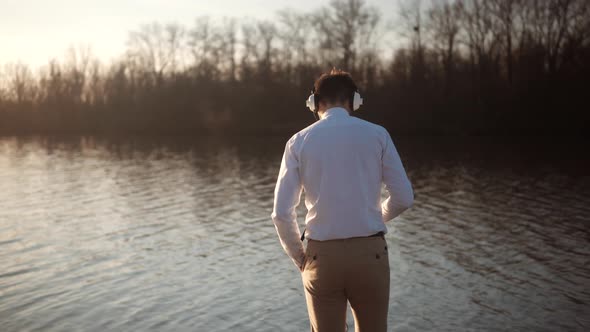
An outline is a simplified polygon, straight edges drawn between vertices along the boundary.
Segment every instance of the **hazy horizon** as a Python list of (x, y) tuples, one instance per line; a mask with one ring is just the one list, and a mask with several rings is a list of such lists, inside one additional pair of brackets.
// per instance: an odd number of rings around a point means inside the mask
[[(129, 33), (144, 24), (155, 22), (164, 23), (177, 23), (191, 27), (197, 17), (204, 16), (215, 18), (232, 18), (274, 19), (278, 11), (288, 9), (304, 12), (330, 4), (329, 0), (320, 1), (306, 0), (295, 1), (281, 0), (270, 0), (240, 1), (233, 0), (201, 1), (178, 0), (174, 1), (150, 0), (140, 2), (129, 0), (106, 0), (99, 2), (64, 0), (49, 2), (30, 0), (0, 0), (0, 5), (3, 9), (0, 13), (0, 43), (3, 47), (0, 57), (0, 65), (11, 63), (24, 63), (34, 69), (46, 64), (52, 59), (62, 59), (70, 47), (90, 47), (92, 54), (103, 62), (110, 62), (124, 53)], [(394, 17), (396, 1), (378, 0), (368, 0), (366, 4), (379, 8), (383, 22), (388, 22)]]

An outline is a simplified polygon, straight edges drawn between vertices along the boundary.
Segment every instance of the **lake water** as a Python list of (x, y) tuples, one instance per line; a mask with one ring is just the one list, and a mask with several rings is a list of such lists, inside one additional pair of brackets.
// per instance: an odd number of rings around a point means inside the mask
[[(0, 138), (0, 331), (309, 331), (300, 275), (281, 248), (270, 218), (274, 186), (285, 138), (222, 140), (214, 138), (100, 140), (96, 139)], [(389, 321), (390, 331), (586, 331), (590, 329), (590, 167), (585, 144), (503, 139), (394, 138), (417, 195), (414, 207), (389, 224), (391, 283)], [(300, 219), (303, 223), (304, 207), (300, 206)]]

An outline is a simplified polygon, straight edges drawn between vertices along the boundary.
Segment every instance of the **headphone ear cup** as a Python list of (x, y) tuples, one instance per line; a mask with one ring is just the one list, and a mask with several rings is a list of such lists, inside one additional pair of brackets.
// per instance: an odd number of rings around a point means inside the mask
[(314, 112), (316, 109), (315, 94), (311, 94), (308, 98), (306, 102), (306, 106), (310, 109), (310, 111)]
[(353, 102), (353, 111), (354, 111), (358, 110), (363, 103), (363, 100), (361, 96), (358, 92), (357, 92), (354, 93)]

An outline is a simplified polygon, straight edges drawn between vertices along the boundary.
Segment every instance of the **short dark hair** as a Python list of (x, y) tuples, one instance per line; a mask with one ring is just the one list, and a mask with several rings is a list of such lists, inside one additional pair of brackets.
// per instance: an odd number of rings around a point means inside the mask
[(318, 98), (318, 105), (320, 101), (333, 103), (338, 102), (349, 102), (352, 110), (353, 94), (357, 91), (357, 87), (349, 72), (333, 68), (332, 70), (321, 75), (314, 83), (314, 90)]

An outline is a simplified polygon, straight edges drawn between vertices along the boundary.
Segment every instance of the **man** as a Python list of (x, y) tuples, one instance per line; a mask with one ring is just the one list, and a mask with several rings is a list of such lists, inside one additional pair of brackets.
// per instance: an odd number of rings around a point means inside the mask
[[(308, 106), (321, 119), (291, 137), (286, 144), (275, 190), (274, 208), (271, 216), (283, 247), (301, 272), (312, 332), (345, 332), (347, 300), (351, 304), (357, 332), (378, 332), (387, 330), (387, 315), (389, 303), (389, 278), (390, 274), (387, 245), (383, 235), (388, 232), (384, 222), (393, 219), (413, 204), (413, 189), (391, 138), (385, 128), (349, 115), (363, 103), (351, 75), (339, 70), (332, 70), (319, 78), (314, 85), (314, 92), (308, 100)], [(305, 229), (302, 238), (297, 224), (295, 208), (299, 205), (301, 191), (305, 191), (305, 204), (308, 210)], [(381, 204), (381, 186), (383, 182), (390, 196)], [(304, 237), (308, 241), (305, 250), (302, 243)]]

